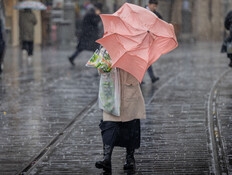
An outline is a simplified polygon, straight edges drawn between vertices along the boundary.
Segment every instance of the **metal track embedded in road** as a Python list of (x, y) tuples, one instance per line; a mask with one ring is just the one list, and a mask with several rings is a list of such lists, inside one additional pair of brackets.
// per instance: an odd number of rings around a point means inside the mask
[(18, 172), (17, 171), (17, 175), (25, 175), (29, 174), (34, 167), (47, 155), (60, 143), (61, 143), (72, 130), (75, 123), (79, 122), (85, 117), (89, 110), (90, 109), (95, 105), (97, 101), (97, 97), (95, 97), (92, 101), (81, 110), (72, 120), (72, 121), (67, 124), (64, 128), (60, 130), (56, 136), (54, 136), (46, 146), (42, 148), (40, 152), (35, 156)]
[(225, 155), (221, 137), (219, 124), (218, 121), (217, 111), (216, 100), (218, 93), (218, 91), (217, 87), (221, 81), (231, 70), (232, 69), (229, 69), (222, 73), (222, 74), (214, 84), (212, 88), (211, 89), (210, 94), (208, 100), (208, 116), (207, 114), (208, 126), (209, 142), (212, 159), (212, 169), (214, 174), (217, 175), (226, 175), (228, 174), (228, 170), (227, 168)]

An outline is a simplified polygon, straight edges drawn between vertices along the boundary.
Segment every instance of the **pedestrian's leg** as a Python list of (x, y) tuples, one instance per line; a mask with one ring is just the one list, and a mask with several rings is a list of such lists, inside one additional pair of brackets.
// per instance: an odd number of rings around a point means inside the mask
[(103, 160), (101, 161), (97, 161), (95, 164), (96, 168), (101, 169), (102, 169), (107, 172), (111, 172), (112, 168), (111, 162), (111, 158), (113, 149), (113, 146), (107, 145), (104, 144), (103, 147)]
[(118, 136), (118, 131), (119, 125), (118, 127), (118, 122), (102, 121), (101, 122), (99, 126), (100, 126), (103, 143), (103, 154), (104, 156), (102, 161), (97, 161), (95, 164), (96, 168), (102, 169), (107, 172), (111, 172), (111, 157), (114, 146)]
[(152, 66), (150, 66), (147, 71), (148, 71), (148, 73), (151, 79), (152, 83), (154, 83), (159, 80), (159, 77), (155, 77)]
[(27, 58), (28, 54), (28, 45), (27, 41), (22, 41), (22, 55), (23, 59)]
[(33, 41), (28, 41), (28, 56), (32, 56), (33, 54), (33, 48), (34, 46)]
[(69, 57), (68, 58), (72, 66), (73, 65), (74, 66), (75, 65), (74, 60), (79, 54), (82, 50), (81, 51), (78, 47), (75, 52)]
[(232, 57), (230, 60), (229, 67), (232, 67)]
[(27, 50), (27, 42), (26, 41), (22, 41), (22, 50)]
[(125, 170), (130, 170), (134, 171), (136, 166), (135, 167), (135, 162), (134, 153), (136, 148), (137, 150), (140, 146), (140, 121), (139, 119), (135, 119), (135, 120), (127, 122), (124, 122), (124, 128), (126, 128), (120, 131), (122, 131), (121, 136), (122, 138), (127, 132), (127, 136), (128, 134), (129, 138), (127, 138), (126, 153), (126, 161), (123, 168)]
[(5, 44), (3, 41), (1, 45), (0, 43), (0, 75), (2, 73), (3, 69), (4, 53), (5, 53)]
[(126, 150), (126, 163), (124, 165), (123, 169), (126, 170), (135, 170), (135, 160), (134, 155), (135, 149), (130, 147), (127, 147)]
[(232, 54), (228, 53), (227, 52), (227, 56), (230, 60), (230, 63), (227, 65), (230, 67), (232, 67)]
[(3, 55), (1, 50), (0, 53), (0, 75), (2, 73), (3, 65), (3, 56), (1, 55)]

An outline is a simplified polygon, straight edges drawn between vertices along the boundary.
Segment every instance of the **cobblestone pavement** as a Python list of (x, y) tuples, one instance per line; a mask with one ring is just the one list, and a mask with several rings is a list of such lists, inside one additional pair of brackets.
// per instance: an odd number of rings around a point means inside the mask
[[(97, 106), (96, 100), (98, 88), (98, 79), (95, 69), (84, 67), (85, 63), (92, 53), (84, 52), (76, 59), (77, 67), (71, 68), (66, 57), (72, 51), (53, 48), (44, 49), (36, 48), (35, 56), (31, 62), (22, 58), (18, 48), (8, 49), (5, 68), (0, 80), (0, 134), (0, 174), (18, 174), (23, 171), (27, 174), (66, 174), (101, 174), (102, 172), (94, 167), (95, 161), (102, 158), (102, 144), (98, 125), (101, 118), (101, 113)], [(220, 54), (220, 43), (181, 44), (175, 51), (163, 56), (152, 66), (160, 79), (156, 84), (151, 84), (147, 73), (144, 79), (145, 83), (141, 86), (145, 98), (147, 115), (147, 119), (142, 121), (142, 129), (141, 148), (137, 150), (135, 155), (137, 164), (136, 174), (157, 174), (161, 175), (176, 174), (231, 174), (231, 122), (231, 81), (232, 71), (227, 67), (228, 61), (226, 55)], [(113, 153), (113, 174), (130, 174), (122, 170), (125, 159), (125, 149), (116, 147)], [(217, 116), (210, 114), (214, 114), (217, 110)]]

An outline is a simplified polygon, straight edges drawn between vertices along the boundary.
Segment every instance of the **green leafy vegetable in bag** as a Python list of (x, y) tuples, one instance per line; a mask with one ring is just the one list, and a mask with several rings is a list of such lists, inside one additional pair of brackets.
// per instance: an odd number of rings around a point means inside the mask
[(98, 48), (94, 53), (93, 55), (86, 64), (86, 66), (93, 67), (100, 69), (104, 72), (110, 72), (112, 68), (111, 67), (112, 63), (111, 65), (111, 59), (107, 51), (102, 47), (99, 51)]

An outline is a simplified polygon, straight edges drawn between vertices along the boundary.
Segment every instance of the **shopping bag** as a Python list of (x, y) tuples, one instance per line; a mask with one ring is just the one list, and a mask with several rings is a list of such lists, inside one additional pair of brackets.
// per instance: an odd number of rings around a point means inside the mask
[(100, 47), (100, 48), (96, 50), (92, 56), (88, 61), (86, 64), (87, 67), (94, 67), (100, 69), (104, 72), (110, 72), (111, 70), (111, 59), (108, 53), (104, 47)]
[(99, 108), (110, 114), (112, 114), (116, 116), (120, 116), (120, 110), (121, 96), (120, 81), (120, 77), (119, 72), (117, 68), (112, 68), (110, 72), (105, 73), (101, 73), (100, 76), (99, 92), (98, 97)]

